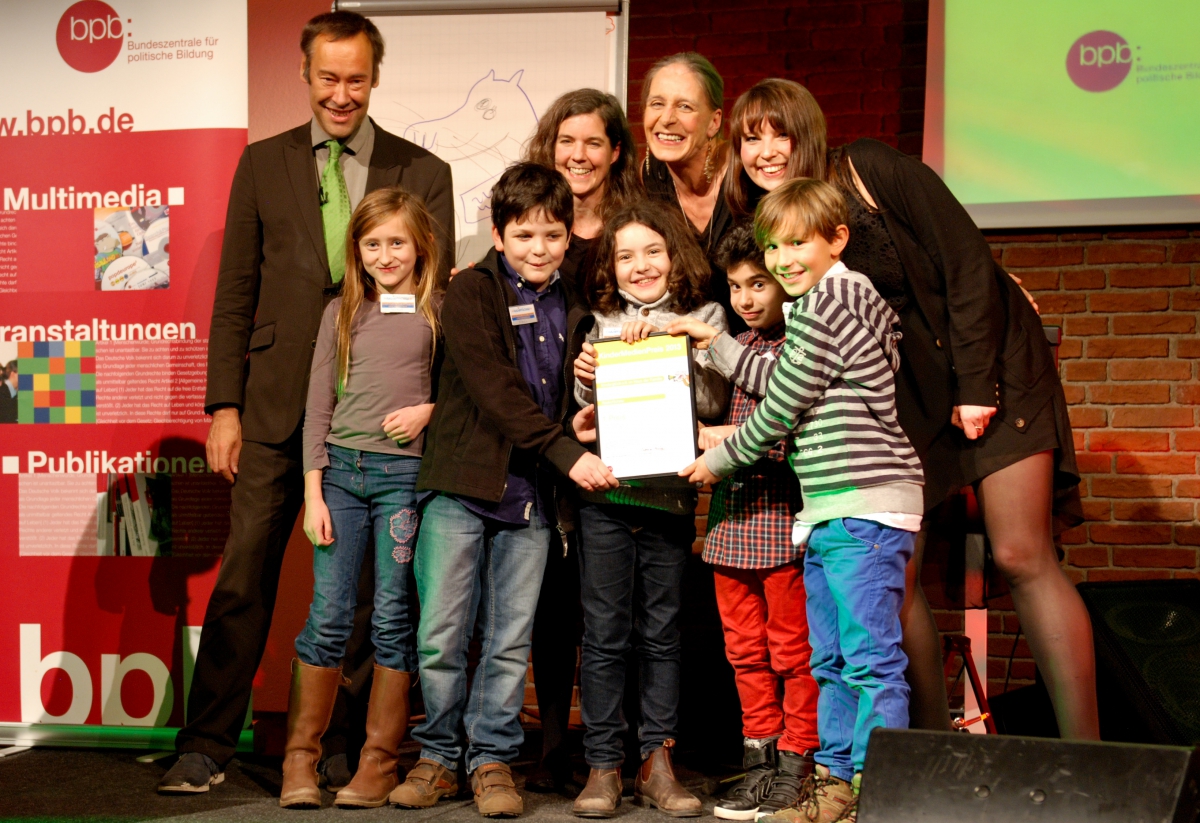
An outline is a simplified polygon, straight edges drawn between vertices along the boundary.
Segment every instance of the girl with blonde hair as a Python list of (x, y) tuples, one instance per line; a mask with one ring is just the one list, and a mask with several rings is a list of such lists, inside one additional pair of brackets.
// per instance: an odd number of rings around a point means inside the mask
[(303, 433), (305, 484), (305, 532), (314, 545), (314, 592), (308, 620), (296, 641), (280, 804), (288, 808), (320, 807), (316, 767), (342, 675), (341, 663), (351, 631), (362, 562), (368, 557), (376, 569), (372, 637), (377, 655), (366, 723), (366, 739), (353, 780), (336, 795), (340, 807), (379, 807), (397, 785), (397, 749), (407, 728), (410, 684), (418, 667), (414, 629), (408, 597), (418, 520), (415, 486), (423, 448), (423, 434), (433, 412), (440, 355), (438, 314), (441, 294), (434, 287), (440, 261), (432, 220), (421, 200), (396, 186), (368, 193), (352, 215), (347, 234), (346, 268), (341, 294), (326, 306), (315, 345)]

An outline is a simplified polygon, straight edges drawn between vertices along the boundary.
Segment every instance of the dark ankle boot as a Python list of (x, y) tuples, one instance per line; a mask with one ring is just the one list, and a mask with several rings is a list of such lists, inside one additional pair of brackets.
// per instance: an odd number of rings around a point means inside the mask
[(286, 808), (321, 808), (321, 798), (316, 767), (322, 753), (321, 738), (329, 724), (339, 686), (348, 681), (343, 676), (340, 668), (325, 668), (307, 665), (297, 659), (293, 659), (285, 754), (282, 766), (283, 778), (279, 804)]
[(714, 809), (714, 815), (718, 818), (730, 820), (754, 820), (762, 802), (769, 792), (771, 781), (776, 774), (777, 752), (776, 748), (777, 738), (765, 740), (746, 741), (744, 745), (743, 766), (747, 772), (741, 782), (727, 793), (725, 797), (717, 803)]
[(699, 817), (702, 811), (702, 803), (679, 783), (674, 774), (669, 750), (675, 745), (675, 740), (667, 739), (663, 745), (644, 760), (635, 780), (634, 793), (634, 803), (641, 805), (654, 806), (669, 817)]
[(797, 805), (805, 799), (806, 780), (814, 771), (813, 749), (800, 753), (783, 750), (777, 750), (777, 771), (770, 784), (769, 793), (761, 800), (757, 816), (763, 817)]
[(399, 746), (407, 730), (409, 711), (410, 673), (393, 670), (375, 664), (366, 722), (366, 741), (362, 749), (356, 774), (349, 784), (336, 794), (335, 804), (340, 807), (359, 808), (372, 808), (386, 805), (390, 793), (398, 786), (397, 767)]

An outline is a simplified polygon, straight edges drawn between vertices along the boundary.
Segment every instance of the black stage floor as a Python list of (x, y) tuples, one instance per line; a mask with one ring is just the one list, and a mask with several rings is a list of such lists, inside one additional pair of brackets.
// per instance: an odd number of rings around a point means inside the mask
[[(387, 807), (373, 810), (338, 810), (332, 806), (332, 794), (324, 794), (326, 805), (319, 811), (282, 810), (277, 803), (281, 777), (279, 757), (239, 756), (226, 771), (225, 781), (206, 794), (187, 797), (164, 797), (156, 794), (155, 785), (174, 759), (168, 756), (151, 762), (138, 762), (147, 752), (124, 750), (106, 751), (45, 748), (0, 757), (0, 822), (47, 823), (62, 821), (129, 823), (136, 821), (187, 821), (191, 823), (223, 823), (227, 821), (288, 821), (321, 820), (388, 821), (392, 823), (477, 823), (481, 820), (469, 798), (442, 802), (433, 809), (417, 811)], [(540, 823), (577, 821), (570, 813), (570, 800), (558, 794), (537, 794), (526, 790), (524, 820)], [(714, 799), (708, 793), (717, 789), (717, 779), (729, 776), (729, 769), (722, 775), (706, 776), (677, 764), (677, 772), (682, 782), (702, 797), (710, 814)], [(654, 811), (635, 807), (627, 795), (616, 818), (631, 823), (663, 823), (667, 818)], [(402, 765), (411, 767), (417, 756), (410, 743)], [(532, 757), (515, 765), (519, 776), (532, 768)], [(531, 749), (539, 742), (531, 738), (524, 748)]]

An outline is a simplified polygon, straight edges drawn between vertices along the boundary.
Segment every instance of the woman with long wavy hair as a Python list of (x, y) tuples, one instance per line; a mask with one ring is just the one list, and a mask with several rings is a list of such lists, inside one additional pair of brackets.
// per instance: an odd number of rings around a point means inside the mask
[(574, 194), (575, 212), (569, 248), (561, 270), (564, 277), (574, 278), (580, 286), (586, 278), (586, 271), (581, 271), (608, 218), (630, 200), (643, 194), (636, 168), (636, 145), (625, 114), (615, 96), (593, 89), (580, 89), (561, 95), (543, 114), (526, 150), (525, 160), (560, 171), (567, 180)]
[[(581, 293), (592, 266), (592, 253), (603, 232), (605, 223), (624, 205), (643, 194), (636, 168), (636, 146), (624, 111), (615, 96), (593, 89), (580, 89), (563, 94), (544, 112), (526, 150), (525, 160), (559, 171), (566, 178), (574, 196), (574, 222), (566, 257), (560, 267), (561, 276)], [(582, 627), (577, 542), (572, 538), (569, 551), (548, 558), (534, 624), (532, 658), (536, 694), (543, 734), (543, 750), (540, 768), (526, 779), (527, 788), (541, 792), (558, 791), (569, 796), (580, 790), (573, 774), (568, 729)]]

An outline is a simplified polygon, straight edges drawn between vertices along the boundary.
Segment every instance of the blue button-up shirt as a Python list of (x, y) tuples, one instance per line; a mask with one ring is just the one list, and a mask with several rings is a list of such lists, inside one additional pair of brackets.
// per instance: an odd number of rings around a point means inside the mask
[[(517, 364), (542, 412), (551, 420), (557, 420), (563, 390), (562, 377), (566, 347), (567, 318), (566, 301), (558, 271), (553, 274), (549, 283), (540, 293), (533, 284), (528, 283), (513, 269), (504, 256), (500, 253), (501, 272), (515, 293), (519, 305), (535, 305), (536, 322), (514, 326)], [(458, 498), (464, 506), (478, 514), (506, 524), (525, 525), (535, 507), (544, 524), (548, 523), (547, 510), (552, 504), (550, 491), (553, 481), (545, 469), (539, 470), (535, 460), (510, 461), (505, 491), (499, 504), (489, 504), (465, 498)]]

